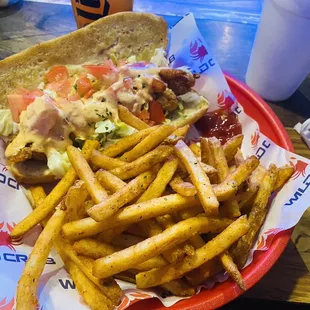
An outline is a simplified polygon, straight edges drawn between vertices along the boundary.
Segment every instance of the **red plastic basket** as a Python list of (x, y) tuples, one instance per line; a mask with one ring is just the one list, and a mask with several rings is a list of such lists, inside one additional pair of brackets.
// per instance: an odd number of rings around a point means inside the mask
[[(269, 106), (254, 92), (243, 83), (239, 81), (227, 74), (224, 74), (233, 93), (244, 109), (247, 114), (257, 121), (260, 126), (260, 130), (267, 136), (280, 146), (290, 151), (294, 151), (291, 141), (285, 129), (280, 121)], [(223, 283), (218, 284), (209, 290), (204, 289), (198, 294), (189, 299), (183, 300), (171, 307), (169, 309), (173, 310), (177, 309), (181, 310), (205, 310), (218, 308), (228, 303), (243, 293), (232, 280), (229, 279)], [(242, 272), (246, 288), (249, 289), (259, 281), (269, 270), (273, 266), (284, 250), (291, 236), (292, 229), (281, 232), (281, 233), (275, 236), (270, 247), (267, 251), (255, 253), (253, 262), (246, 268)], [(148, 300), (140, 301), (131, 306), (129, 310), (138, 310), (147, 309), (151, 310), (158, 309), (168, 309), (162, 305), (158, 299), (149, 299)]]

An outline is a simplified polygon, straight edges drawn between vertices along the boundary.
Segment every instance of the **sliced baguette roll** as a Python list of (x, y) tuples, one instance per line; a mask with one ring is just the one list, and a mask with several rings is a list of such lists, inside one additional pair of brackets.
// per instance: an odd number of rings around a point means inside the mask
[(168, 41), (168, 28), (166, 22), (160, 17), (150, 14), (144, 13), (124, 12), (111, 15), (98, 20), (85, 27), (66, 35), (38, 44), (10, 57), (0, 61), (0, 109), (7, 108), (8, 105), (6, 96), (17, 87), (22, 87), (30, 89), (37, 87), (43, 79), (43, 75), (52, 67), (58, 65), (62, 65), (75, 64), (79, 65), (86, 64), (98, 64), (109, 58), (114, 57), (119, 60), (128, 58), (129, 56), (136, 55), (137, 60), (150, 60), (156, 48), (162, 48), (166, 49)]

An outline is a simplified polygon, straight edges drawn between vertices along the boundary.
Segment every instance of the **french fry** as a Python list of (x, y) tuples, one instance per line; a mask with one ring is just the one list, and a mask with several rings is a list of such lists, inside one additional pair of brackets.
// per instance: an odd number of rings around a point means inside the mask
[[(219, 184), (212, 184), (212, 187), (215, 194), (219, 202), (225, 201), (233, 197), (236, 192), (238, 189), (238, 185), (236, 181), (232, 179), (230, 180), (226, 180), (223, 182)], [(231, 173), (232, 176), (234, 172), (236, 171), (232, 172)]]
[(282, 187), (291, 176), (293, 174), (294, 170), (294, 168), (293, 167), (289, 165), (284, 165), (286, 166), (279, 167), (278, 170), (278, 174), (276, 182), (273, 189), (274, 191), (277, 190)]
[(144, 122), (129, 111), (126, 107), (122, 105), (118, 105), (118, 112), (120, 120), (130, 126), (138, 130), (142, 130), (148, 128), (149, 126)]
[(177, 128), (174, 132), (163, 141), (163, 144), (176, 144), (179, 140), (184, 138), (186, 135), (190, 127), (190, 125), (185, 125), (185, 126)]
[(242, 290), (245, 290), (245, 287), (243, 279), (237, 267), (232, 258), (229, 254), (227, 250), (219, 255), (219, 259), (227, 272), (229, 275), (237, 284)]
[(157, 147), (157, 148), (134, 161), (130, 163), (126, 163), (126, 164), (120, 167), (109, 170), (109, 172), (121, 179), (126, 180), (134, 177), (144, 172), (153, 168), (157, 164), (163, 161), (172, 154), (173, 150), (172, 146), (166, 146), (162, 145)]
[(125, 162), (120, 160), (116, 158), (109, 157), (96, 150), (94, 150), (90, 159), (91, 163), (100, 168), (107, 169), (111, 169), (119, 167), (125, 164)]
[(161, 268), (155, 269), (137, 274), (136, 279), (138, 289), (139, 288), (146, 288), (162, 284), (181, 277), (185, 274), (205, 263), (229, 248), (229, 247), (241, 237), (246, 234), (249, 229), (249, 224), (245, 216), (241, 216), (215, 237), (201, 248), (196, 250), (196, 254), (192, 257), (188, 256), (184, 258), (180, 263), (171, 264)]
[(195, 289), (187, 284), (183, 279), (178, 279), (180, 280), (175, 280), (171, 281), (168, 283), (162, 284), (161, 287), (167, 291), (168, 291), (174, 295), (179, 296), (188, 297), (186, 296), (191, 296), (195, 294)]
[(80, 179), (84, 181), (85, 186), (91, 197), (93, 201), (97, 204), (109, 196), (107, 193), (97, 180), (93, 172), (87, 162), (78, 149), (72, 146), (67, 146), (67, 152), (68, 156), (73, 167)]
[(111, 243), (115, 237), (120, 235), (121, 234), (125, 231), (127, 230), (128, 226), (122, 226), (112, 229), (110, 229), (101, 233), (97, 236), (97, 240), (102, 241), (107, 243)]
[(95, 235), (105, 230), (121, 226), (130, 225), (130, 224), (173, 212), (178, 211), (183, 209), (200, 205), (200, 203), (198, 199), (194, 197), (183, 197), (177, 194), (173, 194), (153, 199), (145, 202), (134, 204), (118, 211), (108, 219), (98, 223), (91, 218), (86, 218), (68, 223), (64, 224), (62, 229), (64, 236), (69, 239), (79, 239)]
[(77, 180), (69, 190), (65, 198), (65, 201), (67, 213), (67, 221), (72, 221), (77, 220), (83, 218), (86, 214), (84, 206), (86, 201), (89, 196), (89, 195), (86, 189), (85, 184), (82, 180)]
[[(93, 259), (97, 259), (108, 256), (114, 253), (122, 250), (122, 248), (114, 245), (110, 245), (93, 239), (82, 239), (82, 240), (75, 242), (73, 246), (74, 249), (78, 254), (93, 258)], [(139, 264), (135, 265), (135, 269), (144, 271), (165, 266), (167, 263), (165, 259), (160, 256), (155, 256)]]
[(169, 158), (163, 165), (159, 171), (155, 179), (146, 190), (140, 197), (137, 202), (141, 202), (146, 201), (150, 199), (156, 198), (161, 196), (163, 192), (164, 192), (167, 185), (170, 181), (178, 167), (178, 159), (176, 158)]
[(189, 145), (189, 147), (196, 157), (200, 158), (201, 154), (201, 151), (200, 146), (197, 145), (197, 143), (193, 143)]
[(86, 304), (93, 310), (110, 310), (114, 309), (114, 306), (110, 299), (100, 291), (94, 283), (88, 279), (88, 278), (83, 272), (75, 263), (68, 259), (65, 265), (67, 270), (75, 284), (78, 291), (82, 296)]
[(60, 232), (62, 224), (65, 220), (66, 212), (61, 209), (65, 206), (62, 201), (59, 206), (47, 223), (41, 234), (39, 236), (36, 242), (26, 263), (22, 274), (18, 282), (16, 304), (18, 309), (35, 310), (37, 306), (37, 299), (36, 295), (38, 287), (39, 279), (42, 273), (54, 241)]
[(122, 249), (121, 247), (117, 247), (113, 245), (89, 238), (85, 238), (74, 242), (73, 247), (74, 250), (77, 254), (87, 256), (96, 259), (109, 255), (113, 254), (113, 253)]
[(193, 196), (197, 194), (197, 193), (196, 189), (192, 183), (183, 181), (183, 180), (180, 175), (176, 175), (171, 181), (169, 184), (171, 187), (175, 192), (180, 194), (180, 195), (188, 197), (189, 196)]
[(116, 246), (123, 248), (129, 247), (138, 243), (144, 240), (144, 238), (136, 236), (127, 233), (123, 233), (114, 237), (111, 243)]
[[(11, 237), (14, 239), (19, 237), (23, 235), (32, 228), (39, 223), (51, 213), (62, 198), (68, 191), (73, 184), (77, 178), (77, 174), (73, 168), (70, 168), (66, 174), (58, 183), (40, 205), (39, 207), (32, 212), (25, 218), (14, 227), (11, 233)], [(88, 160), (91, 155), (92, 151), (99, 146), (99, 142), (92, 140), (87, 140), (84, 144), (82, 151), (83, 156)]]
[(223, 146), (224, 153), (227, 161), (228, 163), (232, 161), (238, 149), (239, 147), (240, 149), (243, 139), (243, 135), (241, 134), (239, 135), (237, 135), (228, 140)]
[(95, 284), (100, 291), (112, 301), (113, 305), (118, 305), (120, 301), (122, 295), (122, 291), (115, 281), (111, 278), (108, 284), (109, 285), (105, 284), (93, 275), (92, 272), (94, 260), (81, 256), (77, 256), (74, 250), (70, 244), (61, 238), (59, 238), (57, 242), (58, 242), (58, 247), (62, 247), (62, 250), (68, 258), (72, 260), (83, 272), (91, 282)]
[(152, 132), (143, 140), (129, 151), (123, 154), (120, 158), (120, 159), (125, 161), (127, 162), (131, 162), (141, 157), (142, 156), (155, 148), (161, 143), (175, 130), (175, 126), (166, 124), (168, 125), (162, 125)]
[(236, 182), (236, 185), (239, 186), (247, 179), (256, 168), (259, 164), (259, 160), (256, 156), (252, 155), (243, 161), (234, 171), (229, 174), (224, 182), (228, 182), (232, 181)]
[(86, 215), (88, 210), (95, 205), (93, 201), (90, 199), (88, 200), (86, 200), (84, 204), (85, 215)]
[(33, 200), (33, 207), (34, 209), (40, 205), (44, 200), (46, 198), (46, 194), (42, 186), (34, 186), (36, 187), (32, 187), (29, 189)]
[(194, 154), (193, 154), (189, 148), (183, 141), (179, 141), (174, 147), (176, 154), (180, 159), (186, 167), (190, 175), (192, 181), (197, 190), (198, 196), (204, 209), (206, 213), (210, 215), (214, 215), (218, 213), (218, 209), (219, 203), (213, 191), (212, 187), (208, 178), (202, 169)]
[(114, 193), (119, 190), (121, 190), (124, 186), (128, 185), (126, 183), (111, 173), (102, 169), (101, 169), (97, 171), (95, 175), (98, 180), (103, 187), (108, 190)]
[(234, 160), (237, 166), (238, 166), (244, 161), (244, 157), (240, 149), (241, 148), (238, 148), (236, 153), (234, 157)]
[(210, 143), (208, 138), (201, 138), (200, 142), (201, 148), (201, 161), (206, 164), (211, 165), (213, 168), (215, 165), (214, 158), (212, 154)]
[(119, 155), (138, 144), (139, 143), (147, 136), (152, 132), (158, 128), (158, 126), (154, 126), (139, 131), (129, 136), (123, 138), (117, 141), (116, 143), (109, 146), (102, 151), (102, 155), (103, 154), (110, 157), (115, 157)]
[(276, 182), (278, 172), (275, 165), (270, 165), (269, 169), (265, 175), (256, 195), (253, 206), (250, 212), (249, 216), (249, 220), (250, 228), (246, 235), (245, 235), (238, 241), (237, 246), (233, 249), (231, 253), (234, 260), (238, 267), (241, 268), (245, 265), (249, 252), (252, 246), (254, 240), (264, 221), (267, 211), (266, 207), (274, 186)]
[(105, 257), (96, 260), (93, 271), (95, 276), (102, 278), (106, 278), (125, 270), (129, 268), (132, 268), (150, 258), (158, 255), (177, 244), (181, 243), (198, 233), (209, 232), (217, 232), (222, 230), (229, 225), (230, 221), (228, 220), (224, 220), (201, 218), (190, 218), (190, 219), (180, 222), (170, 227), (160, 234), (147, 239), (137, 244)]
[(144, 191), (148, 188), (149, 184), (153, 181), (155, 177), (155, 173), (152, 171), (148, 171), (141, 174), (137, 177), (131, 181), (122, 188), (106, 199), (102, 201), (88, 210), (88, 214), (97, 221), (102, 221), (108, 218), (115, 213), (121, 208), (128, 203), (137, 197)]

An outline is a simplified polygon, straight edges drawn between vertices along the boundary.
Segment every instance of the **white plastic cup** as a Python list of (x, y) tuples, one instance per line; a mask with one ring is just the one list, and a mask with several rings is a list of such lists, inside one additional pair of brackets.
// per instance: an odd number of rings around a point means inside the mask
[(246, 75), (246, 83), (264, 99), (272, 101), (280, 101), (285, 100), (291, 96), (297, 89), (310, 72), (310, 0), (265, 0), (251, 55)]

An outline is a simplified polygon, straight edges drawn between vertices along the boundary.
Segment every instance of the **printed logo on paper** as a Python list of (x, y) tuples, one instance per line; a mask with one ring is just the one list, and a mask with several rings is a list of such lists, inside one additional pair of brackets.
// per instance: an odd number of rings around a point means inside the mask
[(310, 185), (310, 174), (306, 175), (306, 171), (308, 164), (308, 163), (294, 157), (290, 157), (290, 163), (294, 168), (294, 172), (292, 176), (291, 177), (292, 180), (296, 180), (302, 178), (304, 178), (302, 182), (299, 186), (298, 188), (285, 204), (285, 206), (291, 206), (298, 202), (299, 200), (305, 193), (308, 189)]
[[(18, 246), (22, 244), (22, 237), (18, 239), (12, 240), (9, 233), (12, 232), (12, 231), (16, 224), (13, 221), (13, 226), (12, 226), (8, 223), (3, 222), (1, 223), (0, 224), (0, 247), (6, 247), (10, 249), (15, 252), (16, 252), (15, 246)], [(3, 228), (5, 229), (7, 230), (3, 230)]]
[(290, 165), (294, 167), (294, 172), (291, 177), (291, 179), (295, 180), (296, 179), (301, 175), (303, 177), (305, 177), (306, 173), (306, 169), (308, 165), (309, 164), (301, 160), (294, 158), (296, 157), (291, 157), (290, 160)]
[(217, 103), (220, 108), (224, 108), (228, 109), (232, 107), (232, 106), (235, 102), (235, 98), (232, 93), (226, 90), (219, 92), (217, 96)]
[(208, 52), (202, 41), (199, 39), (192, 42), (190, 44), (190, 54), (192, 59), (195, 60), (200, 60), (201, 64), (202, 63), (206, 55), (208, 55)]
[(14, 306), (15, 302), (14, 297), (9, 301), (7, 301), (7, 297), (3, 297), (3, 298), (4, 299), (0, 300), (0, 310), (12, 310)]
[(273, 240), (274, 236), (281, 232), (284, 229), (280, 228), (273, 228), (264, 232), (264, 233), (257, 241), (256, 245), (256, 249), (262, 251), (268, 250)]
[(253, 134), (251, 134), (251, 146), (253, 149), (257, 146), (259, 139), (260, 136), (259, 131), (257, 128)]

